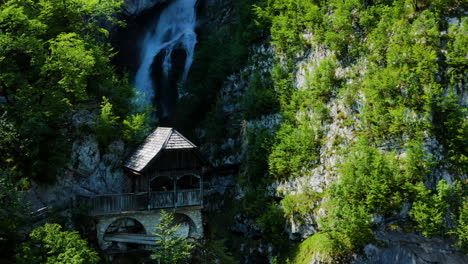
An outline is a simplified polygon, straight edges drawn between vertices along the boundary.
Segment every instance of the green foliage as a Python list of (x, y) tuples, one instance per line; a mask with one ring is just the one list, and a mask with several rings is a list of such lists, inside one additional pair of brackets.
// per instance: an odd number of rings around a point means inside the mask
[(285, 220), (283, 212), (279, 206), (276, 202), (272, 201), (263, 205), (264, 207), (266, 204), (266, 208), (262, 212), (261, 216), (257, 218), (256, 222), (259, 224), (266, 239), (274, 245), (278, 251), (282, 251), (287, 245), (286, 234), (284, 230), (284, 226)]
[(340, 79), (336, 77), (335, 71), (338, 66), (336, 62), (333, 57), (329, 57), (320, 62), (314, 70), (307, 75), (306, 79), (307, 83), (306, 85), (307, 89), (311, 91), (310, 97), (320, 101), (324, 103), (328, 102), (333, 94), (334, 90), (340, 85)]
[(453, 233), (458, 237), (458, 240), (455, 245), (456, 246), (464, 253), (468, 252), (468, 200), (466, 196), (465, 195), (462, 205), (459, 210), (460, 212), (459, 216), (457, 220), (457, 227)]
[[(449, 167), (454, 176), (462, 178), (467, 169), (466, 110), (460, 101), (466, 84), (467, 20), (461, 12), (461, 1), (427, 1), (385, 0), (371, 1), (349, 0), (311, 1), (263, 0), (254, 7), (260, 23), (268, 24), (275, 52), (281, 62), (276, 64), (271, 72), (275, 94), (280, 105), (282, 123), (276, 134), (269, 157), (269, 172), (276, 180), (305, 175), (317, 165), (319, 149), (323, 147), (322, 134), (331, 118), (328, 105), (333, 98), (338, 105), (345, 98), (352, 113), (342, 125), (352, 127), (356, 136), (365, 138), (343, 150), (346, 156), (338, 172), (342, 178), (327, 192), (331, 200), (325, 208), (327, 213), (319, 237), (326, 237), (326, 245), (320, 249), (329, 257), (342, 257), (357, 250), (372, 239), (370, 215), (379, 214), (385, 217), (396, 215), (404, 201), (413, 203), (412, 219), (416, 222), (416, 227), (426, 235), (443, 234), (448, 231), (459, 236), (458, 246), (465, 244), (463, 207), (458, 201), (462, 196), (458, 182), (451, 187), (441, 182), (435, 195), (421, 183), (429, 182), (437, 168)], [(308, 48), (310, 52), (316, 52), (307, 45), (329, 48), (332, 55), (312, 67), (313, 71), (307, 73), (305, 85), (297, 90), (295, 77), (298, 69), (295, 65)], [(303, 195), (285, 197), (281, 203), (287, 216), (310, 213), (314, 199)], [(436, 162), (427, 149), (428, 139), (435, 137), (444, 147), (444, 159)], [(293, 263), (310, 262), (312, 252), (319, 250), (308, 241), (301, 249), (305, 254), (296, 255)], [(461, 224), (451, 231), (443, 228), (451, 213)], [(250, 106), (263, 101), (248, 93)], [(247, 148), (258, 149), (256, 140), (251, 140)], [(390, 152), (397, 149), (405, 154)]]
[(327, 215), (319, 219), (321, 226), (321, 232), (328, 237), (328, 254), (332, 256), (335, 259), (344, 257), (362, 247), (373, 239), (373, 232), (371, 228), (371, 215), (364, 205), (354, 205), (344, 200), (337, 200), (333, 199), (326, 205)]
[(297, 174), (300, 173), (303, 168), (309, 168), (313, 162), (316, 162), (318, 158), (319, 142), (314, 130), (306, 125), (302, 125), (296, 128), (291, 125), (283, 124), (276, 135), (277, 142), (273, 147), (269, 159), (269, 165), (270, 173), (274, 178), (285, 179)]
[(285, 259), (284, 263), (291, 264), (307, 264), (311, 263), (316, 255), (320, 254), (322, 261), (327, 262), (333, 262), (333, 257), (330, 253), (334, 252), (333, 242), (326, 234), (322, 233), (315, 233), (315, 234), (303, 241), (297, 246), (292, 251)]
[(301, 34), (315, 26), (320, 24), (323, 19), (317, 1), (297, 0), (267, 0), (254, 7), (258, 17), (271, 25), (270, 32), (275, 46), (281, 54), (294, 54), (303, 51), (306, 43)]
[[(218, 240), (210, 239), (204, 249), (207, 250), (213, 254), (213, 262), (217, 260), (219, 260), (224, 264), (235, 264), (236, 262), (237, 261), (233, 257), (226, 253), (226, 250), (224, 246), (224, 240)], [(204, 255), (203, 260), (200, 258), (199, 262), (195, 262), (198, 263), (210, 263), (205, 261), (207, 261), (206, 255), (205, 257)]]
[[(17, 152), (11, 157), (21, 175), (43, 182), (50, 182), (54, 180), (58, 169), (66, 164), (71, 145), (65, 138), (70, 135), (67, 124), (72, 112), (81, 102), (98, 97), (106, 96), (115, 106), (114, 112), (121, 116), (126, 115), (132, 92), (125, 79), (117, 75), (110, 61), (113, 53), (108, 40), (108, 33), (101, 25), (116, 22), (114, 15), (118, 12), (122, 1), (118, 0), (43, 0), (39, 1), (19, 0), (8, 0), (0, 4), (0, 95), (6, 100), (6, 104), (0, 104), (0, 110), (14, 127), (25, 151)], [(8, 149), (6, 153), (14, 153), (15, 149)]]
[(162, 209), (161, 214), (160, 222), (157, 227), (157, 231), (153, 234), (159, 237), (156, 241), (158, 247), (154, 249), (154, 254), (150, 255), (152, 259), (156, 259), (160, 261), (164, 264), (174, 264), (185, 263), (190, 258), (192, 249), (194, 248), (194, 245), (185, 238), (177, 236), (176, 232), (180, 228), (180, 224), (174, 224), (174, 215), (163, 210)]
[(206, 129), (208, 141), (211, 143), (219, 143), (222, 139), (225, 134), (226, 125), (225, 118), (225, 114), (223, 108), (222, 100), (218, 100), (213, 108), (207, 113), (206, 118), (204, 122), (204, 126)]
[(412, 194), (413, 185), (419, 182), (427, 180), (430, 172), (434, 165), (433, 156), (425, 152), (424, 145), (423, 141), (415, 139), (417, 140), (408, 141), (405, 145), (406, 153), (405, 157), (400, 160), (402, 164), (402, 169), (401, 173), (396, 175), (397, 179), (396, 179), (399, 184), (404, 190), (403, 195), (408, 192), (406, 198), (410, 194)]
[(421, 183), (415, 186), (417, 197), (414, 202), (413, 207), (410, 213), (411, 218), (417, 223), (416, 228), (425, 236), (432, 236), (434, 235), (445, 234), (447, 230), (445, 222), (451, 204), (449, 200), (459, 200), (461, 195), (461, 186), (459, 182), (455, 182), (453, 186), (448, 185), (444, 180), (440, 180), (437, 186), (437, 193), (432, 194), (433, 192), (429, 189), (427, 189), (423, 183)]
[(21, 167), (21, 160), (17, 159), (17, 157), (21, 156), (20, 153), (26, 151), (25, 148), (27, 144), (21, 140), (20, 135), (17, 130), (13, 123), (6, 119), (5, 114), (0, 117), (0, 167), (4, 168), (8, 168), (12, 170), (17, 170), (19, 165)]
[(268, 128), (254, 127), (247, 128), (247, 145), (245, 163), (243, 167), (245, 171), (246, 181), (245, 183), (249, 185), (251, 184), (256, 185), (264, 183), (268, 174), (268, 156), (270, 152), (271, 148), (273, 135)]
[(13, 254), (16, 243), (17, 233), (28, 224), (28, 215), (26, 211), (26, 205), (24, 201), (23, 191), (21, 189), (25, 187), (25, 182), (15, 182), (14, 172), (2, 168), (0, 171), (0, 256), (0, 262), (2, 262), (2, 258), (8, 258)]
[(284, 197), (281, 201), (281, 207), (286, 217), (290, 219), (295, 216), (299, 216), (299, 221), (303, 222), (305, 217), (312, 214), (314, 209), (316, 206), (317, 202), (321, 200), (321, 194), (311, 191), (310, 192), (301, 194), (293, 195), (288, 195)]
[(122, 121), (123, 127), (122, 135), (123, 133), (123, 138), (127, 143), (131, 144), (136, 145), (140, 144), (151, 131), (153, 121), (151, 119), (151, 108), (148, 107), (143, 111), (130, 114)]
[(466, 83), (467, 79), (467, 74), (464, 69), (468, 63), (468, 59), (465, 57), (468, 52), (468, 19), (464, 16), (461, 20), (460, 24), (455, 23), (450, 26), (448, 34), (449, 38), (447, 46), (447, 64), (449, 65), (448, 74), (451, 85), (459, 89)]
[(242, 111), (246, 120), (251, 120), (260, 118), (260, 117), (278, 112), (279, 108), (276, 96), (272, 88), (272, 84), (267, 81), (267, 79), (263, 79), (259, 74), (254, 74), (254, 75), (249, 85), (246, 93), (243, 98), (241, 103)]
[(99, 143), (103, 146), (108, 146), (117, 136), (117, 126), (119, 117), (114, 114), (112, 105), (106, 97), (103, 97), (103, 100), (100, 105), (101, 109), (101, 113), (98, 117), (96, 127), (96, 135)]
[(94, 250), (89, 248), (87, 242), (81, 238), (78, 232), (62, 231), (62, 227), (57, 224), (45, 224), (45, 225), (37, 228), (32, 231), (30, 235), (31, 240), (22, 245), (17, 256), (18, 263), (36, 263), (55, 264), (59, 263), (82, 264), (90, 264), (97, 263), (99, 260), (98, 254)]
[(294, 77), (293, 72), (292, 74), (293, 69), (291, 65), (292, 61), (288, 60), (285, 65), (278, 62), (274, 65), (271, 71), (272, 78), (274, 85), (274, 89), (279, 99), (280, 104), (281, 108), (283, 108), (288, 105), (292, 95), (295, 89), (294, 84)]
[[(264, 187), (261, 185), (255, 189), (251, 188), (247, 189), (244, 196), (237, 205), (237, 210), (244, 216), (254, 220), (260, 226), (262, 234), (262, 240), (273, 245), (277, 251), (284, 251), (289, 246), (288, 243), (287, 235), (284, 228), (286, 220), (283, 212), (278, 203), (271, 197), (266, 195), (264, 191)], [(252, 184), (246, 186), (252, 186)]]
[(333, 196), (343, 198), (349, 203), (355, 205), (364, 205), (369, 212), (384, 214), (389, 212), (393, 209), (397, 209), (401, 204), (400, 182), (398, 182), (398, 178), (399, 169), (393, 157), (395, 153), (391, 153), (386, 155), (381, 153), (375, 149), (364, 144), (355, 152), (350, 154), (345, 162), (341, 171), (341, 182), (334, 187), (333, 192)]
[(460, 104), (460, 98), (451, 91), (449, 94), (443, 97), (441, 102), (435, 107), (435, 130), (440, 141), (444, 146), (448, 159), (451, 165), (451, 169), (461, 175), (468, 170), (468, 122), (466, 118), (468, 113), (468, 109)]
[(82, 41), (77, 33), (62, 33), (54, 39), (49, 41), (50, 45), (50, 54), (42, 68), (43, 73), (51, 83), (56, 84), (58, 89), (62, 90), (66, 93), (66, 97), (73, 101), (86, 99), (86, 93), (87, 81), (93, 73), (95, 62), (92, 51), (85, 47), (86, 42)]

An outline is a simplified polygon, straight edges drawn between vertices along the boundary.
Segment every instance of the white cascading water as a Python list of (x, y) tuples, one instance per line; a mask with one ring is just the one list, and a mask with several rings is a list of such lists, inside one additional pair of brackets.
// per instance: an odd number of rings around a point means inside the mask
[(162, 51), (166, 50), (162, 65), (163, 73), (167, 76), (172, 65), (171, 57), (172, 51), (176, 46), (183, 47), (187, 55), (185, 61), (185, 65), (182, 78), (185, 82), (192, 63), (195, 46), (197, 41), (195, 32), (196, 20), (196, 0), (176, 0), (161, 12), (159, 19), (154, 27), (148, 31), (142, 43), (141, 64), (137, 72), (135, 80), (135, 86), (139, 94), (137, 104), (148, 104), (152, 105), (155, 93), (151, 76), (151, 66), (155, 57)]

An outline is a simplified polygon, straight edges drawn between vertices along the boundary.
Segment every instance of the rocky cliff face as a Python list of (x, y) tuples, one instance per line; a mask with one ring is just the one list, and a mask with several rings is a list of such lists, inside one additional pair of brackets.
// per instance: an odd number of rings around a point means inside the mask
[(142, 12), (155, 6), (158, 4), (162, 4), (167, 2), (170, 0), (125, 0), (123, 7), (125, 14), (132, 16), (137, 16), (142, 13)]
[[(268, 115), (252, 121), (242, 120), (240, 100), (246, 93), (250, 82), (255, 73), (264, 73), (270, 71), (273, 66), (273, 48), (266, 44), (251, 48), (250, 64), (241, 71), (228, 77), (219, 94), (223, 114), (228, 130), (221, 144), (209, 144), (202, 147), (206, 153), (210, 153), (211, 162), (217, 166), (241, 164), (245, 161), (246, 149), (249, 143), (246, 134), (247, 129), (257, 130), (266, 128), (272, 131), (280, 123), (278, 115)], [(300, 176), (283, 181), (272, 182), (268, 187), (269, 194), (279, 198), (289, 195), (300, 194), (310, 190), (321, 193), (334, 182), (340, 179), (337, 170), (338, 165), (342, 163), (346, 155), (341, 150), (348, 145), (357, 140), (357, 132), (363, 127), (355, 114), (362, 106), (364, 98), (356, 101), (353, 107), (349, 107), (344, 97), (335, 96), (326, 105), (329, 112), (329, 121), (319, 127), (323, 135), (323, 143), (319, 152), (319, 164), (310, 170), (304, 170)], [(401, 230), (390, 232), (378, 231), (376, 235), (378, 243), (366, 245), (363, 256), (356, 257), (355, 263), (468, 263), (468, 257), (458, 252), (451, 246), (451, 242), (435, 238), (428, 238), (412, 233), (406, 233)], [(303, 58), (297, 60), (296, 85), (296, 89), (305, 89), (306, 81), (306, 75), (324, 60), (334, 54), (322, 46), (316, 44)], [(318, 228), (316, 218), (324, 212), (320, 210), (316, 212), (311, 212), (299, 221), (294, 217), (288, 220), (286, 229), (291, 240), (301, 241), (317, 232)], [(247, 237), (258, 236), (261, 231), (257, 223), (238, 213), (235, 223), (231, 230)], [(424, 146), (426, 153), (433, 156), (435, 161), (445, 160), (443, 148), (434, 136), (426, 136)], [(344, 78), (351, 75), (362, 75), (367, 68), (363, 65), (359, 67), (338, 67), (335, 73), (337, 77)], [(431, 174), (434, 183), (444, 178), (450, 185), (457, 177), (448, 171), (443, 165)], [(394, 151), (396, 156), (403, 158), (406, 154), (395, 141), (389, 140), (381, 144), (383, 149)], [(266, 244), (255, 249), (241, 249), (247, 254), (254, 252), (265, 252), (271, 249)], [(402, 218), (408, 218), (409, 208), (407, 204), (400, 213)], [(236, 199), (243, 197), (242, 189), (238, 185)], [(321, 256), (317, 255), (311, 263), (322, 263)], [(375, 221), (386, 221), (378, 215)], [(202, 139), (204, 132), (200, 133)], [(466, 97), (466, 92), (461, 95)]]
[[(95, 134), (83, 132), (76, 137), (71, 139), (73, 143), (70, 160), (68, 164), (57, 177), (57, 182), (50, 185), (39, 185), (33, 182), (32, 187), (28, 193), (32, 211), (46, 206), (65, 207), (70, 205), (71, 201), (75, 199), (77, 195), (90, 195), (125, 192), (129, 186), (121, 165), (125, 155), (125, 144), (121, 141), (113, 142), (106, 151), (100, 150)], [(72, 129), (78, 131), (86, 131), (83, 127), (88, 127), (92, 126), (96, 120), (97, 110), (79, 110), (72, 116)]]
[(457, 252), (447, 244), (447, 242), (440, 239), (430, 239), (413, 234), (379, 232), (376, 236), (379, 241), (386, 243), (384, 247), (371, 244), (367, 245), (364, 249), (364, 256), (359, 257), (353, 264), (376, 263), (388, 264), (397, 263), (427, 264), (432, 263), (447, 263), (460, 264), (468, 262), (467, 256)]

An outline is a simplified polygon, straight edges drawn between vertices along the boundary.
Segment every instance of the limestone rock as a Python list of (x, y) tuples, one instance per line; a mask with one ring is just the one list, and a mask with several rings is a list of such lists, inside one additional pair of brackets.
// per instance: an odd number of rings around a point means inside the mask
[(136, 16), (140, 14), (144, 11), (158, 4), (161, 4), (167, 2), (167, 0), (125, 0), (123, 7), (124, 12), (128, 15)]
[(381, 232), (377, 234), (377, 238), (387, 244), (387, 247), (379, 247), (373, 244), (369, 244), (365, 247), (364, 252), (365, 254), (356, 260), (353, 264), (370, 264), (374, 263), (385, 264), (391, 264), (395, 263), (406, 264), (418, 264), (441, 263), (461, 264), (468, 263), (468, 256), (464, 255), (459, 252), (457, 252), (446, 243), (448, 242), (435, 238), (426, 238), (418, 235), (412, 234), (393, 232), (391, 233)]
[(234, 218), (235, 222), (230, 228), (232, 232), (238, 233), (242, 233), (245, 237), (250, 238), (256, 238), (260, 237), (260, 228), (258, 224), (253, 220), (247, 217), (242, 214), (236, 214)]
[(68, 165), (58, 173), (55, 183), (46, 185), (33, 182), (28, 194), (31, 210), (34, 211), (45, 206), (62, 208), (67, 207), (75, 200), (77, 195), (88, 195), (124, 192), (130, 186), (121, 166), (125, 151), (125, 147), (122, 141), (113, 142), (108, 148), (107, 152), (102, 154), (99, 148), (95, 135), (85, 135), (74, 140), (72, 151), (72, 155)]

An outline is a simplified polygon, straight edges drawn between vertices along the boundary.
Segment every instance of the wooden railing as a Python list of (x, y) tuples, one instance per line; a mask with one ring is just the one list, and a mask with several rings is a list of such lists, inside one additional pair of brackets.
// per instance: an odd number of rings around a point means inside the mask
[(136, 211), (156, 209), (190, 206), (202, 205), (202, 197), (200, 189), (195, 189), (191, 190), (178, 190), (177, 192), (169, 191), (160, 192), (142, 193), (117, 194), (88, 196), (80, 196), (79, 201), (88, 206), (92, 214), (103, 214), (130, 211)]
[(181, 190), (177, 192), (177, 196), (176, 205), (179, 206), (190, 206), (199, 205), (201, 201), (201, 194), (200, 190)]

